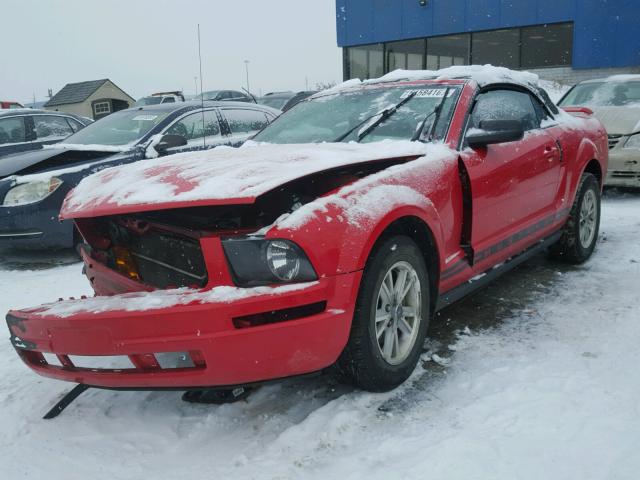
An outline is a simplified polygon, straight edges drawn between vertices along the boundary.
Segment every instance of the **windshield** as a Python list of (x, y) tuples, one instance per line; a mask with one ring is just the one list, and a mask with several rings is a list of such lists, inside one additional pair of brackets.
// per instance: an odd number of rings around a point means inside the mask
[(560, 106), (573, 106), (577, 105), (586, 106), (636, 106), (640, 107), (640, 81), (635, 81), (631, 82), (597, 82), (580, 84), (574, 87), (560, 102)]
[(215, 100), (218, 95), (220, 91), (208, 91), (198, 95), (193, 99), (196, 100), (201, 100), (204, 96), (204, 100)]
[(93, 123), (67, 138), (64, 143), (71, 144), (123, 146), (134, 143), (140, 139), (165, 118), (171, 112), (163, 111), (125, 110), (124, 111), (116, 112)]
[(264, 97), (258, 99), (258, 103), (273, 108), (281, 110), (285, 105), (293, 96), (282, 97), (284, 96), (268, 96)]
[(162, 102), (163, 97), (157, 96), (151, 96), (147, 97), (144, 97), (138, 100), (135, 104), (135, 106), (143, 106), (159, 104)]
[[(431, 132), (436, 109), (442, 102), (447, 86), (414, 86), (373, 88), (326, 95), (298, 104), (295, 108), (288, 111), (254, 137), (255, 141), (273, 143), (303, 143), (332, 142), (338, 139), (347, 142), (352, 141), (371, 142), (387, 139), (410, 140), (414, 138), (418, 129), (424, 125), (422, 132)], [(434, 139), (442, 139), (446, 134), (450, 118), (460, 91), (458, 86), (449, 87), (449, 92), (443, 106), (439, 121), (434, 131)], [(368, 119), (374, 122), (377, 114), (398, 104), (411, 95), (413, 95), (391, 115), (371, 128), (371, 123)], [(358, 136), (366, 131), (365, 135), (358, 141)], [(355, 130), (342, 139), (351, 129)]]

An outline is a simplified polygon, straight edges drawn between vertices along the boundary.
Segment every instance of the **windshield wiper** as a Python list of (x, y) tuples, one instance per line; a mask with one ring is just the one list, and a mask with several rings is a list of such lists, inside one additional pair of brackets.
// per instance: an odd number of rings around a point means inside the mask
[(440, 118), (441, 112), (451, 87), (447, 87), (444, 93), (443, 99), (439, 103), (436, 107), (431, 113), (427, 115), (414, 135), (411, 140), (414, 141), (419, 140), (423, 131), (425, 126), (428, 119), (434, 115), (436, 116), (431, 126), (427, 140), (430, 141), (433, 139), (433, 135), (438, 122)]
[(376, 117), (380, 117), (364, 128), (357, 136), (357, 141), (360, 141), (381, 123), (386, 120), (391, 116), (402, 106), (414, 97), (418, 92), (418, 90), (414, 90), (398, 103), (364, 119), (346, 132), (334, 140), (335, 143), (340, 142), (349, 136), (356, 130), (369, 122)]

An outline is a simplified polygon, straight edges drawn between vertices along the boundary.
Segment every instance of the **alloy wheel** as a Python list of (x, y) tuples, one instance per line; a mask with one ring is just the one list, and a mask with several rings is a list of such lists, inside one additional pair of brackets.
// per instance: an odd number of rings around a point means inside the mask
[(410, 263), (401, 261), (394, 264), (386, 273), (380, 286), (377, 298), (375, 317), (375, 328), (376, 342), (383, 359), (391, 365), (399, 365), (407, 359), (413, 348), (420, 328), (422, 305), (420, 280), (416, 271)]

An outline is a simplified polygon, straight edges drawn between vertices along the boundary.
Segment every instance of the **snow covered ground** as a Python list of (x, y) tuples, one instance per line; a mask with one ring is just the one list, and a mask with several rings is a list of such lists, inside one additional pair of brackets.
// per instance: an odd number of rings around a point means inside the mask
[[(386, 394), (365, 394), (320, 378), (293, 380), (259, 389), (245, 402), (217, 407), (183, 403), (178, 392), (117, 392), (89, 390), (56, 420), (44, 421), (40, 417), (71, 386), (36, 376), (21, 363), (7, 341), (0, 342), (0, 478), (73, 479), (185, 478), (330, 479), (592, 479), (634, 480), (640, 477), (640, 347), (640, 194), (613, 195), (605, 200), (601, 240), (594, 259), (582, 267), (570, 267), (536, 258), (469, 299), (446, 310), (434, 321), (422, 363), (404, 387)], [(16, 264), (0, 261), (0, 311), (90, 292), (76, 263), (47, 269), (15, 270)], [(43, 262), (36, 260), (30, 267), (40, 267)]]

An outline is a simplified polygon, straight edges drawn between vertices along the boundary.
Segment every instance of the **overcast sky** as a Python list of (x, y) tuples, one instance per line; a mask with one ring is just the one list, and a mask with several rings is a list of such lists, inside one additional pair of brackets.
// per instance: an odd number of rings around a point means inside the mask
[(45, 100), (48, 87), (55, 93), (67, 83), (104, 78), (108, 78), (135, 98), (157, 91), (181, 89), (188, 94), (195, 93), (194, 76), (198, 76), (197, 23), (201, 29), (204, 89), (239, 88), (246, 85), (244, 59), (249, 60), (250, 87), (255, 94), (275, 90), (304, 90), (306, 76), (311, 89), (317, 82), (340, 81), (342, 76), (341, 53), (336, 45), (335, 0), (112, 0), (2, 0), (0, 32), (0, 100), (32, 101), (34, 92), (37, 100)]

